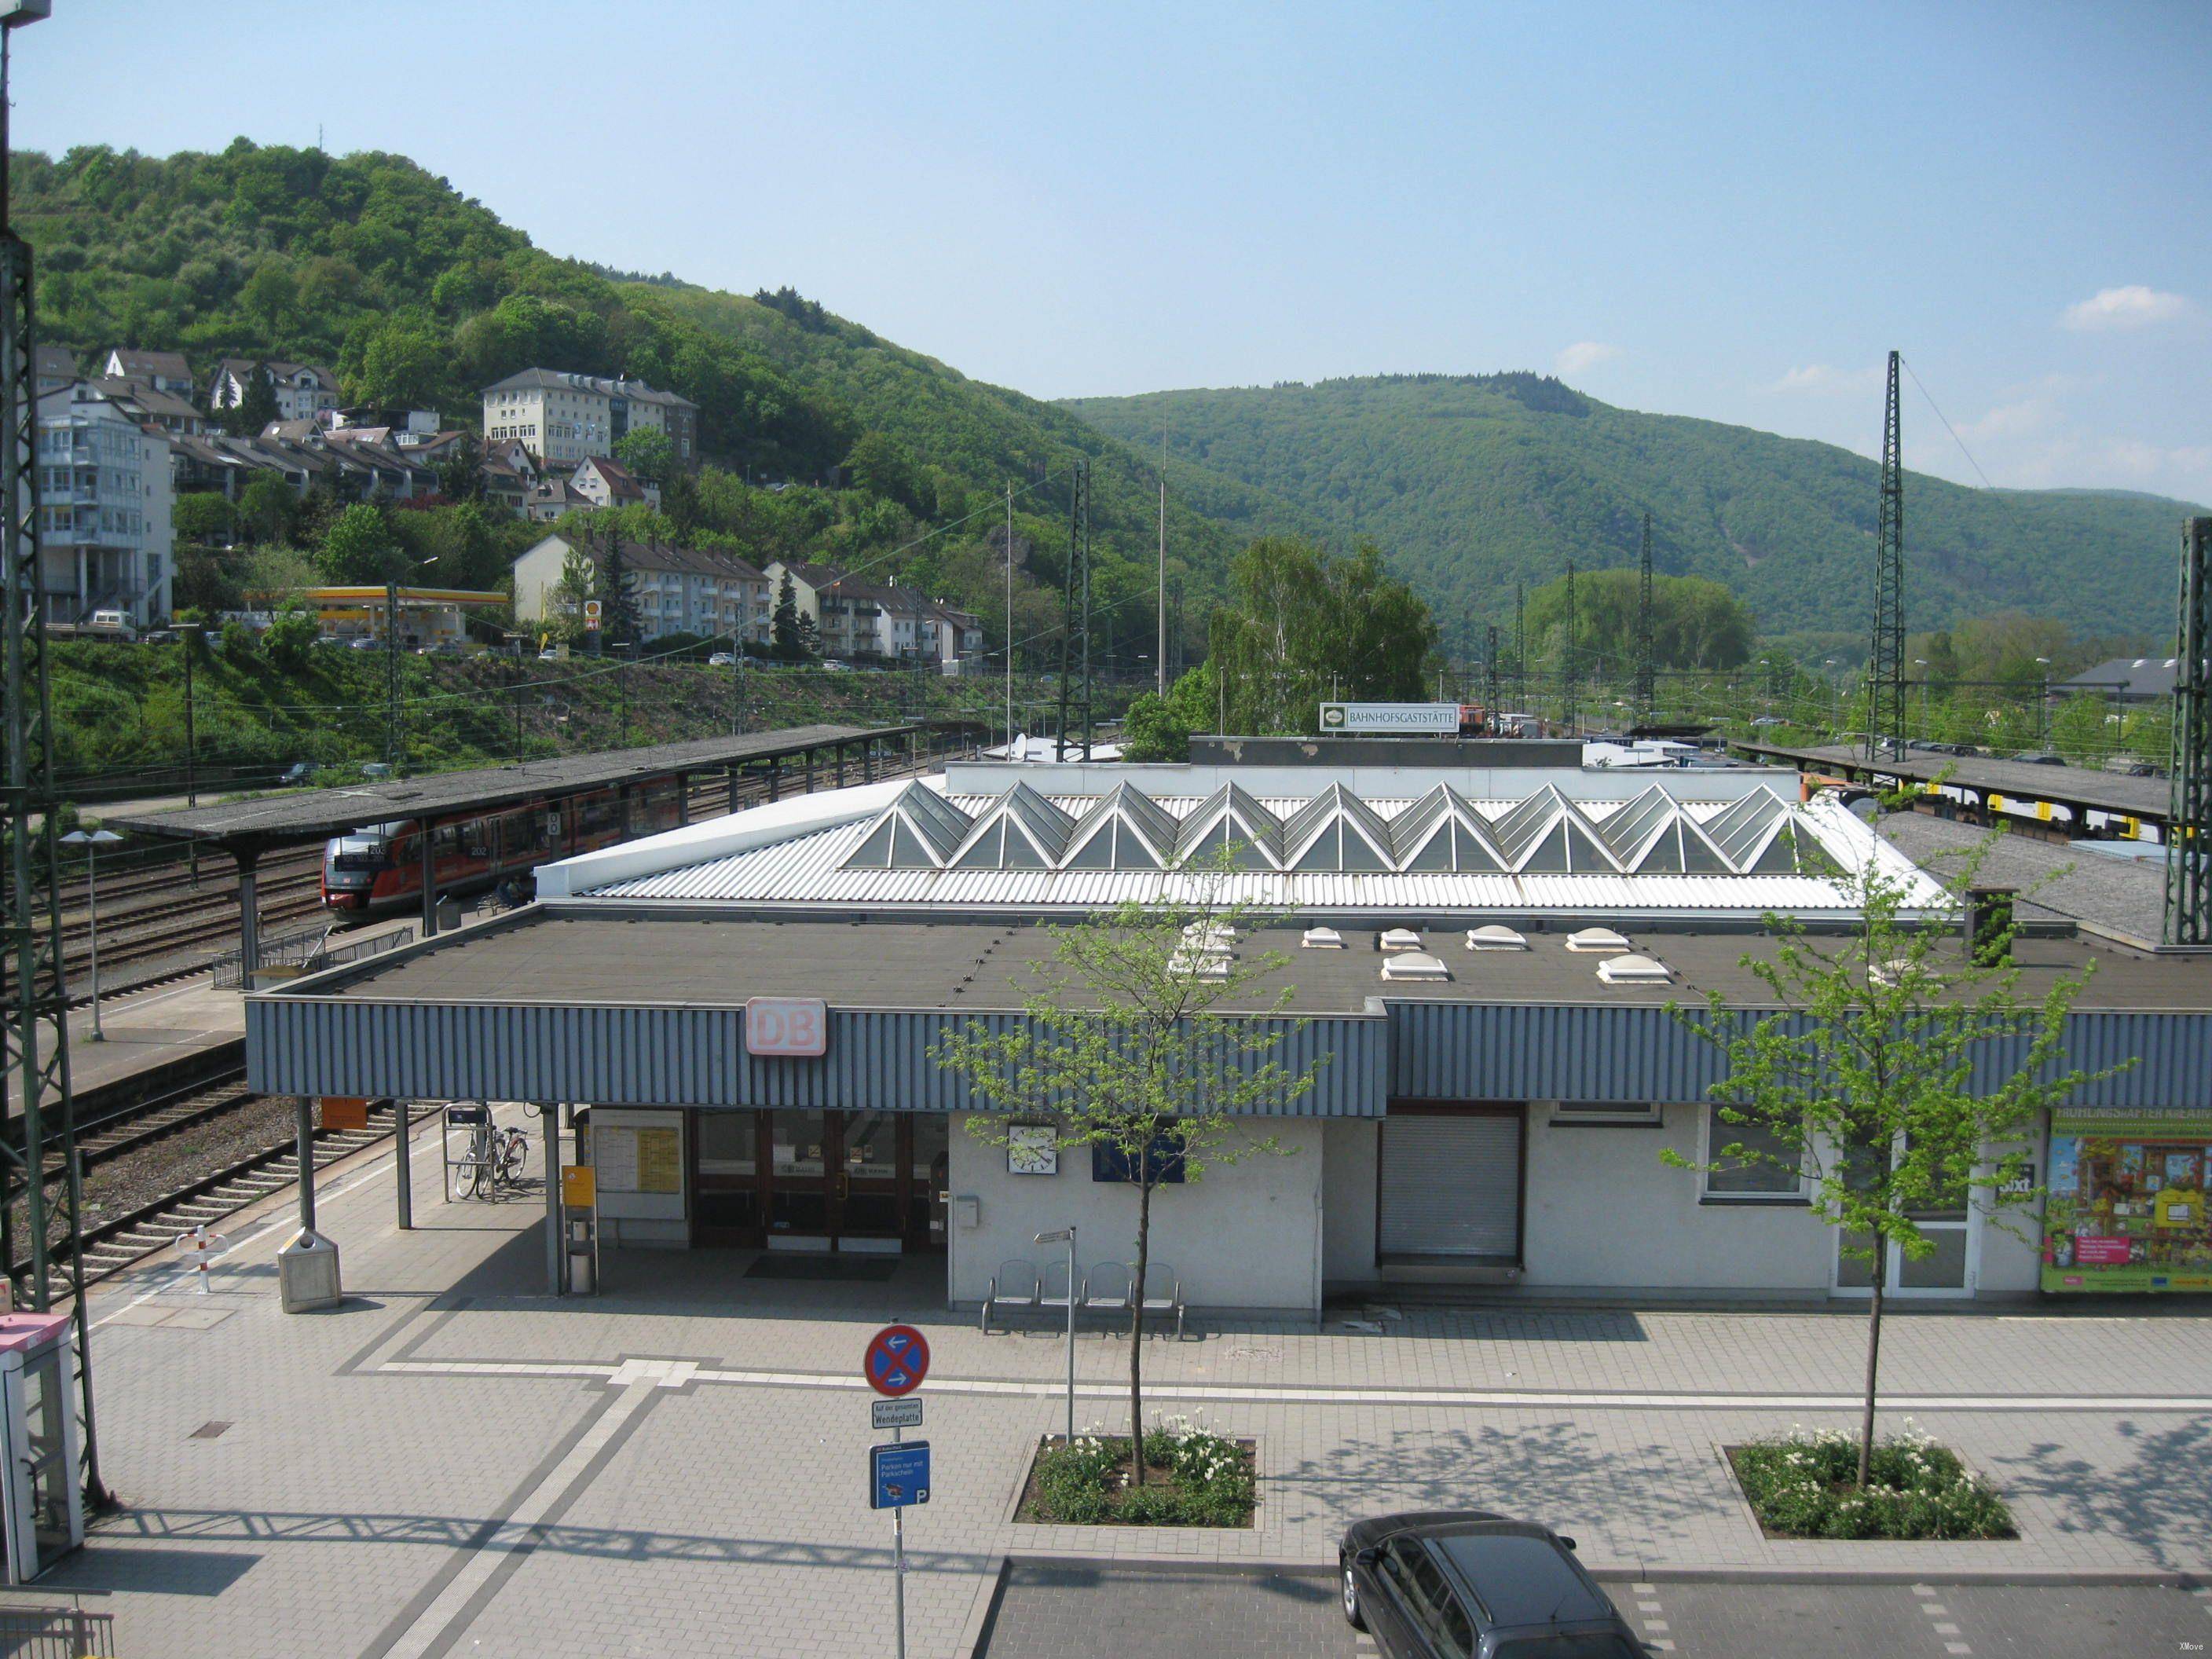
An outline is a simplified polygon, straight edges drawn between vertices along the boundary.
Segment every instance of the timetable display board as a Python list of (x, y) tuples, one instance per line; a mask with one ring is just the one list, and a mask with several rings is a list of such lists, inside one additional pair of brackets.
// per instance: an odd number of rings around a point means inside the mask
[(607, 1218), (681, 1221), (685, 1215), (684, 1188), (684, 1114), (676, 1111), (593, 1108), (587, 1140), (587, 1155), (593, 1168), (600, 1213)]

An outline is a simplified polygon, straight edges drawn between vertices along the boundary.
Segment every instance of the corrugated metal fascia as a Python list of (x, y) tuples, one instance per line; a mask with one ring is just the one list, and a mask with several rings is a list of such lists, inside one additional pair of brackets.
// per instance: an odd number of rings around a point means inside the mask
[[(940, 1066), (929, 1052), (953, 1021), (974, 1021), (994, 1031), (1012, 1029), (1022, 1015), (906, 1010), (831, 1010), (827, 1054), (819, 1060), (763, 1059), (745, 1054), (742, 1009), (380, 1002), (361, 999), (258, 999), (248, 1003), (248, 1082), (260, 1092), (289, 1094), (935, 1111), (972, 1109), (978, 1104), (967, 1081)], [(1293, 1073), (1326, 1055), (1311, 1092), (1264, 1115), (1352, 1117), (1379, 1115), (1384, 1103), (1386, 1021), (1377, 1014), (1266, 1021), (1284, 1030), (1271, 1055)], [(1267, 1056), (1239, 1055), (1247, 1072)]]

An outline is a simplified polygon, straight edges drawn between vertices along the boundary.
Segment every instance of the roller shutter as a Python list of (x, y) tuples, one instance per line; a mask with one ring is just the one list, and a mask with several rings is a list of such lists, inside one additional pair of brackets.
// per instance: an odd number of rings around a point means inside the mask
[(1379, 1248), (1382, 1255), (1516, 1258), (1518, 1251), (1521, 1121), (1517, 1115), (1390, 1115), (1380, 1127)]

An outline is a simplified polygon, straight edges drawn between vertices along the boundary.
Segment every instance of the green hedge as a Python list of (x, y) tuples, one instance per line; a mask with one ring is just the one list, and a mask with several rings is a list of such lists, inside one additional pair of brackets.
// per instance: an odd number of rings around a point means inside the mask
[(1984, 1477), (1967, 1469), (1954, 1452), (1908, 1427), (1908, 1432), (1878, 1442), (1872, 1455), (1867, 1486), (1856, 1486), (1857, 1440), (1839, 1431), (1791, 1432), (1730, 1449), (1731, 1462), (1754, 1513), (1769, 1534), (1797, 1538), (1917, 1540), (2008, 1539), (2017, 1535), (2008, 1508)]

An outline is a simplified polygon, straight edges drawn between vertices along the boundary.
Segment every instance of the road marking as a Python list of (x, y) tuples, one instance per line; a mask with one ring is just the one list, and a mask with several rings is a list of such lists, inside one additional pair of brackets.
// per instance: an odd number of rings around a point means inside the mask
[(1672, 1652), (1675, 1650), (1668, 1622), (1662, 1617), (1664, 1607), (1655, 1585), (1638, 1583), (1632, 1587), (1639, 1598), (1638, 1604), (1638, 1621), (1641, 1627), (1646, 1648), (1654, 1652)]
[(1946, 1639), (1943, 1645), (1948, 1655), (1971, 1656), (1973, 1650), (1968, 1644), (1960, 1639), (1960, 1631), (1959, 1625), (1946, 1619), (1947, 1607), (1935, 1599), (1937, 1593), (1932, 1585), (1915, 1584), (1912, 1589), (1922, 1612), (1931, 1618), (1933, 1633)]
[[(1199, 1383), (1164, 1379), (1146, 1382), (1148, 1395), (1194, 1401), (1299, 1406), (1367, 1405), (1545, 1409), (1856, 1411), (1863, 1404), (1860, 1397), (1770, 1395), (1667, 1394), (1620, 1392), (1271, 1387)], [(1887, 1401), (1892, 1412), (2168, 1412), (2197, 1413), (2212, 1411), (2212, 1397), (2094, 1398), (2078, 1396), (1899, 1395)], [(387, 1362), (374, 1368), (381, 1371), (482, 1376), (613, 1377), (615, 1362), (558, 1363), (492, 1359), (418, 1359)], [(699, 1384), (861, 1393), (869, 1386), (858, 1374), (701, 1367), (692, 1376)], [(1066, 1384), (1050, 1379), (941, 1378), (933, 1374), (932, 1393), (1007, 1398), (1065, 1397)], [(1107, 1401), (1127, 1398), (1125, 1383), (1079, 1381), (1077, 1396)]]
[(417, 1618), (386, 1649), (382, 1659), (424, 1659), (450, 1627), (467, 1615), (471, 1601), (512, 1554), (532, 1542), (532, 1532), (584, 1477), (592, 1462), (622, 1429), (649, 1403), (665, 1382), (657, 1370), (629, 1383), (547, 1475), (520, 1501), (502, 1523), (499, 1535), (471, 1553), (468, 1560)]

